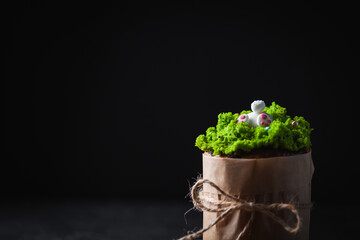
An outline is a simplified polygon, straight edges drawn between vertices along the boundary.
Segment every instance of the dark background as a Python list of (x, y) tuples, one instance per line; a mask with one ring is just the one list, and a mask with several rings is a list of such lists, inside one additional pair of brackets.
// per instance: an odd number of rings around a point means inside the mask
[(313, 179), (313, 199), (315, 203), (332, 204), (346, 200), (346, 204), (356, 203), (353, 194), (358, 185), (357, 151), (359, 126), (355, 115), (358, 108), (356, 79), (357, 57), (355, 52), (356, 16), (354, 6), (325, 4), (318, 2), (308, 5), (298, 1), (289, 5), (272, 5), (266, 4), (248, 5), (219, 3), (165, 4), (131, 2), (96, 3), (52, 2), (29, 1), (3, 6), (4, 15), (5, 63), (3, 73), (3, 146), (0, 172), (1, 202), (47, 201), (54, 199), (112, 199), (144, 201), (172, 200), (183, 201), (190, 185), (201, 171), (201, 151), (194, 146), (195, 138), (217, 123), (217, 115), (222, 112), (239, 112), (250, 107), (251, 101), (262, 98), (268, 105), (273, 101), (287, 108), (290, 115), (303, 115), (315, 129), (312, 136), (314, 162), (316, 170)]
[(316, 169), (313, 181), (313, 199), (320, 202), (339, 201), (353, 189), (358, 170), (348, 166), (355, 164), (355, 139), (358, 125), (355, 118), (347, 120), (357, 108), (356, 87), (352, 87), (354, 70), (357, 66), (352, 48), (355, 16), (351, 12), (351, 6), (293, 4), (289, 5), (243, 5), (199, 3), (187, 4), (101, 3), (28, 2), (14, 4), (4, 9), (7, 14), (6, 25), (9, 31), (5, 36), (11, 41), (4, 47), (6, 52), (3, 88), (3, 147), (1, 165), (1, 193), (4, 197), (25, 198), (90, 197), (132, 199), (183, 199), (188, 190), (188, 183), (201, 172), (201, 151), (194, 147), (195, 138), (217, 122), (219, 112), (239, 112), (250, 107), (252, 100), (263, 99), (268, 104), (274, 101), (287, 108), (290, 115), (303, 115), (315, 130), (312, 136), (314, 162)]

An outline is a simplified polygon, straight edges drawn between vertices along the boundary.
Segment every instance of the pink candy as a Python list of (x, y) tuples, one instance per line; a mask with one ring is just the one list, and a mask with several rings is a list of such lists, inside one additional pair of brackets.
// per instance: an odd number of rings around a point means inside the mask
[(271, 121), (272, 120), (268, 120), (266, 124), (264, 121), (259, 122), (261, 123), (260, 124), (265, 126), (269, 126), (269, 124)]

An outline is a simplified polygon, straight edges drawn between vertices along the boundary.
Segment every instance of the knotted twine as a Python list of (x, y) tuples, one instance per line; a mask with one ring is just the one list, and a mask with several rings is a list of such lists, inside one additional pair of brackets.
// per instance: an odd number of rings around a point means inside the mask
[[(281, 203), (277, 203), (267, 204), (257, 203), (246, 201), (235, 196), (225, 192), (213, 182), (207, 179), (199, 179), (193, 186), (190, 191), (191, 191), (191, 197), (195, 208), (201, 211), (214, 212), (221, 213), (210, 225), (194, 233), (189, 234), (177, 240), (192, 240), (202, 236), (202, 234), (211, 228), (226, 217), (230, 212), (237, 210), (244, 210), (252, 213), (249, 220), (238, 236), (236, 240), (240, 240), (241, 238), (249, 228), (252, 221), (253, 221), (255, 212), (260, 212), (266, 215), (279, 224), (287, 231), (294, 234), (299, 231), (301, 222), (299, 214), (297, 210), (293, 204)], [(202, 204), (209, 201), (201, 193), (201, 188), (205, 183), (209, 184), (214, 188), (227, 200), (225, 206), (222, 207), (221, 204), (225, 201), (218, 202), (216, 207), (209, 207)], [(295, 216), (297, 221), (294, 227), (289, 226), (285, 221), (272, 212), (280, 210), (288, 210)]]

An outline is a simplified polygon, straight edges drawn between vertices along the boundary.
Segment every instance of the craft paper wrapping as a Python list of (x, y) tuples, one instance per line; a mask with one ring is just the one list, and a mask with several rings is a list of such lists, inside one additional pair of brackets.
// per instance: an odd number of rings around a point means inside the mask
[[(247, 234), (241, 239), (252, 240), (309, 240), (309, 234), (310, 213), (311, 199), (311, 180), (314, 169), (312, 161), (311, 152), (299, 155), (265, 158), (224, 158), (203, 153), (203, 178), (213, 182), (226, 192), (237, 196), (245, 200), (268, 204), (275, 203), (293, 203), (297, 208), (301, 218), (301, 227), (298, 233), (292, 234), (283, 229), (284, 228), (268, 217), (259, 212), (255, 212), (254, 219)], [(232, 240), (236, 239), (243, 228), (249, 220), (251, 213), (243, 210), (236, 210), (228, 215), (227, 217), (204, 233), (203, 240)], [(216, 219), (221, 213), (203, 212), (203, 224), (205, 228)], [(217, 200), (221, 200), (221, 196), (212, 187), (205, 184), (202, 192), (209, 197)], [(275, 214), (281, 217), (291, 226), (295, 225), (296, 220), (292, 214), (286, 211), (280, 211)]]

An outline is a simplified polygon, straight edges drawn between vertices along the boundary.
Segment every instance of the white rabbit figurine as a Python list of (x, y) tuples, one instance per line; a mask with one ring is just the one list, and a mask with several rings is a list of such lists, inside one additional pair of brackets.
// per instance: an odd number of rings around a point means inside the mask
[(262, 112), (264, 110), (265, 106), (265, 105), (264, 101), (260, 100), (256, 100), (251, 104), (251, 108), (252, 112), (248, 114), (243, 114), (237, 119), (236, 123), (241, 122), (248, 122), (249, 126), (253, 127), (257, 127), (259, 126), (264, 127), (268, 127), (273, 120), (269, 114)]

